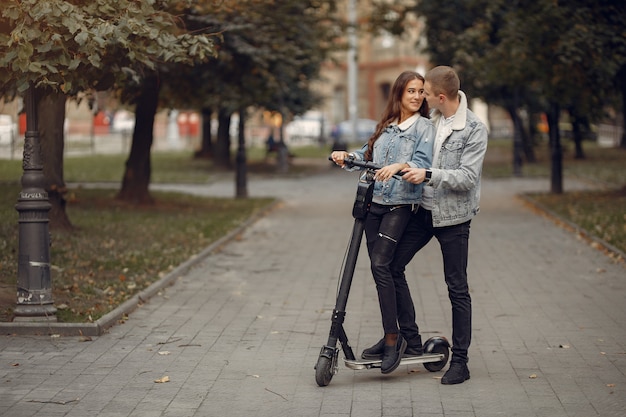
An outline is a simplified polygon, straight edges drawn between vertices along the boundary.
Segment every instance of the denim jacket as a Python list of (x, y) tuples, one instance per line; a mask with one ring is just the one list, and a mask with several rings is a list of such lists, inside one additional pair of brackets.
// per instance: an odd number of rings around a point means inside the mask
[[(412, 167), (428, 168), (431, 164), (432, 158), (432, 149), (435, 131), (432, 122), (428, 119), (416, 114), (399, 125), (393, 124), (386, 127), (374, 144), (373, 155), (373, 163), (379, 166), (385, 166), (395, 163), (406, 163)], [(422, 184), (413, 184), (394, 177), (386, 182), (376, 181), (374, 185), (373, 196), (373, 202), (384, 205), (416, 204), (421, 200)], [(367, 142), (360, 150), (353, 152), (356, 160), (363, 160), (367, 147)]]
[[(432, 212), (433, 226), (440, 227), (461, 224), (471, 219), (479, 211), (480, 189), (480, 182), (483, 162), (487, 147), (488, 139), (488, 132), (486, 127), (472, 111), (468, 109), (466, 95), (460, 90), (460, 105), (450, 126), (445, 134), (446, 138), (440, 148), (437, 160), (433, 162), (431, 179), (427, 186), (433, 186), (433, 203)], [(437, 126), (441, 113), (434, 111), (432, 115), (433, 124)]]

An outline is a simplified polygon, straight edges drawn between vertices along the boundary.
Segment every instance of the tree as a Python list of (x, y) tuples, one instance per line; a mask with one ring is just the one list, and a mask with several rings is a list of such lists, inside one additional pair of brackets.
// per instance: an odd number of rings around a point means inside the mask
[[(431, 55), (433, 64), (444, 64), (456, 67), (464, 80), (464, 88), (491, 103), (499, 104), (508, 109), (514, 123), (516, 132), (514, 144), (518, 144), (522, 126), (517, 114), (520, 108), (526, 107), (531, 115), (538, 106), (547, 113), (550, 129), (549, 135), (552, 162), (551, 187), (553, 193), (562, 193), (562, 150), (559, 126), (559, 119), (562, 108), (579, 117), (584, 114), (591, 123), (601, 118), (607, 96), (611, 96), (617, 84), (618, 75), (625, 62), (626, 38), (624, 31), (626, 16), (624, 3), (605, 0), (590, 3), (584, 0), (557, 2), (550, 0), (518, 0), (511, 2), (500, 0), (476, 0), (468, 1), (454, 0), (443, 3), (432, 0), (423, 0), (415, 5), (410, 5), (398, 16), (403, 16), (407, 10), (415, 12), (426, 20), (428, 45), (427, 50)], [(520, 147), (516, 146), (513, 153), (519, 152)]]
[[(250, 107), (263, 108), (274, 111), (279, 111), (286, 117), (302, 113), (311, 107), (317, 100), (315, 92), (311, 90), (311, 81), (318, 79), (321, 65), (327, 58), (329, 53), (337, 44), (335, 40), (341, 33), (339, 22), (335, 16), (335, 0), (270, 2), (257, 0), (247, 0), (229, 4), (210, 13), (199, 7), (186, 17), (187, 26), (192, 30), (205, 28), (221, 34), (222, 38), (218, 45), (219, 55), (216, 60), (206, 65), (193, 67), (168, 78), (164, 86), (163, 98), (171, 105), (183, 105), (200, 109), (204, 115), (216, 114), (218, 119), (217, 140), (204, 139), (203, 143), (212, 148), (199, 151), (201, 155), (210, 154), (216, 167), (232, 168), (231, 157), (230, 121), (233, 113), (239, 112), (240, 129), (245, 128), (246, 110)], [(246, 159), (238, 155), (237, 164)]]
[[(58, 134), (62, 132), (63, 120), (57, 117), (63, 103), (58, 93), (70, 98), (83, 91), (107, 89), (131, 81), (138, 82), (148, 71), (153, 70), (162, 62), (191, 62), (205, 59), (214, 53), (211, 36), (187, 34), (179, 25), (180, 21), (175, 15), (165, 10), (166, 6), (182, 6), (185, 2), (114, 0), (101, 0), (94, 2), (51, 0), (43, 2), (36, 0), (6, 0), (3, 4), (0, 20), (0, 95), (9, 99), (22, 94), (31, 86), (46, 94), (55, 94), (54, 107), (41, 107), (40, 119), (43, 126), (48, 126), (41, 137), (49, 151), (44, 156), (44, 169), (47, 175), (46, 191), (59, 195), (50, 201), (54, 206), (50, 213), (50, 225), (67, 226), (69, 222), (65, 213), (63, 195), (65, 188), (62, 167), (63, 141)], [(53, 131), (57, 136), (48, 138)]]

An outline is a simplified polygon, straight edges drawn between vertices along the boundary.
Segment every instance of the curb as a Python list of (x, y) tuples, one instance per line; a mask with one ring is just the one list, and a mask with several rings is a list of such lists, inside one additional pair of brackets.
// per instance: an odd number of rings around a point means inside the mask
[(616, 262), (621, 263), (626, 265), (626, 253), (603, 240), (594, 236), (585, 229), (565, 219), (545, 206), (526, 194), (518, 194), (517, 197), (521, 199), (526, 204), (532, 207), (542, 215), (561, 227), (579, 236), (593, 247), (605, 253), (610, 258)]
[(146, 302), (164, 288), (174, 285), (176, 280), (219, 248), (233, 239), (280, 204), (281, 200), (277, 200), (255, 213), (242, 224), (181, 264), (163, 277), (129, 299), (93, 323), (70, 323), (44, 322), (0, 322), (0, 334), (11, 335), (90, 336), (100, 336), (124, 317)]

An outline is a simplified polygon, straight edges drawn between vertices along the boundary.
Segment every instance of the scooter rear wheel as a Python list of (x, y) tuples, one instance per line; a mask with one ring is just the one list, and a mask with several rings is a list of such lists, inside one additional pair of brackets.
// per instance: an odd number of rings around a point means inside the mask
[(325, 356), (319, 356), (317, 363), (315, 367), (315, 376), (318, 386), (322, 387), (327, 386), (330, 382), (333, 376), (332, 367), (332, 360)]
[(423, 364), (426, 369), (431, 372), (435, 372), (439, 371), (445, 367), (449, 359), (449, 344), (445, 338), (439, 337), (434, 337), (426, 341), (424, 345), (424, 349), (425, 353), (432, 354), (442, 354), (443, 358), (439, 361), (435, 362), (428, 362)]

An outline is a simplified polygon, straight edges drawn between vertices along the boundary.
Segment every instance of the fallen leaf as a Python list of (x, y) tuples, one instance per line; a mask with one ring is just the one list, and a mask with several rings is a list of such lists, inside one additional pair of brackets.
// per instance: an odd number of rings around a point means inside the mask
[(537, 377), (537, 375), (536, 374), (532, 374), (528, 377), (531, 379), (536, 379)]
[(611, 384), (606, 384), (607, 387), (615, 387), (615, 384), (613, 383), (609, 383)]
[(154, 380), (155, 383), (166, 383), (170, 381), (170, 378), (167, 376), (163, 376), (162, 378)]
[(19, 363), (14, 363), (10, 366), (16, 367), (20, 365)]
[(92, 341), (92, 338), (90, 336), (86, 336), (82, 335), (79, 338), (79, 342), (83, 342)]

